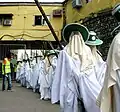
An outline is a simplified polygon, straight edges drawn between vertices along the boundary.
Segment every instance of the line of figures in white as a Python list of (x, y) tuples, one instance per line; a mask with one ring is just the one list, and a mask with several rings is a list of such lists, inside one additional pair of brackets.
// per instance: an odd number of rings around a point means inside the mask
[[(64, 47), (64, 49), (59, 52), (58, 58), (53, 54), (49, 55), (48, 58), (43, 59), (39, 59), (37, 64), (35, 58), (31, 63), (31, 68), (27, 61), (18, 64), (16, 80), (20, 81), (21, 85), (26, 87), (28, 88), (32, 88), (34, 92), (39, 89), (40, 95), (41, 100), (47, 99), (51, 99), (51, 103), (54, 104), (60, 101), (61, 112), (101, 112), (99, 107), (96, 104), (96, 100), (102, 88), (104, 80), (106, 68), (106, 62), (103, 61), (101, 57), (98, 53), (96, 47), (97, 46), (87, 46), (82, 39), (80, 34), (75, 34), (77, 35), (71, 35), (71, 39), (68, 44)], [(48, 60), (49, 57), (49, 62)]]

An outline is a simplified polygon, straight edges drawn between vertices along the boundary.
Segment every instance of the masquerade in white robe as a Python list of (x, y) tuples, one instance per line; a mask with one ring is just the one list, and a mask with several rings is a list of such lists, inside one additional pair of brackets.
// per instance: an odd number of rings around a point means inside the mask
[(118, 33), (113, 40), (112, 44), (111, 45), (108, 53), (107, 62), (107, 68), (105, 76), (104, 84), (101, 92), (98, 98), (97, 103), (97, 104), (100, 108), (102, 112), (119, 112), (120, 110), (120, 104), (119, 106), (120, 102), (120, 33)]
[(101, 89), (101, 85), (98, 82), (95, 75), (93, 64), (93, 62), (91, 58), (92, 54), (90, 48), (87, 46), (85, 44), (80, 33), (76, 35), (71, 35), (70, 41), (66, 48), (62, 51), (61, 51), (59, 56), (54, 78), (52, 88), (52, 97), (52, 103), (56, 103), (56, 102), (60, 101), (61, 111), (64, 112), (78, 112), (78, 99), (80, 99), (82, 98), (85, 108), (87, 112), (100, 112), (100, 110), (96, 105), (96, 99)]

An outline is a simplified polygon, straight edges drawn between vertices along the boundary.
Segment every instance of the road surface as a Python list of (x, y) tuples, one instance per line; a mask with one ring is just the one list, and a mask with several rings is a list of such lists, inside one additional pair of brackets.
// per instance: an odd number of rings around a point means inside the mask
[(16, 91), (12, 92), (4, 91), (5, 92), (1, 91), (1, 82), (0, 84), (0, 112), (60, 112), (59, 105), (56, 104), (54, 105), (51, 104), (50, 101), (42, 101), (39, 99), (40, 97), (38, 93), (33, 93), (32, 90), (28, 89), (25, 88), (20, 86), (21, 85), (17, 83), (13, 83), (13, 89)]

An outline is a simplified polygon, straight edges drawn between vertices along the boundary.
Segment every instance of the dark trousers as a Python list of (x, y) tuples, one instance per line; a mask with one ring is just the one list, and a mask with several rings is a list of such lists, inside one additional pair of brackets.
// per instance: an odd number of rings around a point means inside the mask
[(16, 81), (16, 72), (14, 72), (14, 81)]
[(11, 68), (11, 79), (14, 80), (14, 68)]
[(11, 75), (12, 82), (13, 81), (17, 80), (16, 79), (16, 72), (12, 72)]
[(11, 73), (6, 74), (8, 75), (3, 75), (3, 80), (2, 87), (2, 91), (4, 91), (6, 86), (6, 78), (8, 82), (8, 86), (7, 90), (11, 90), (12, 85), (11, 78)]

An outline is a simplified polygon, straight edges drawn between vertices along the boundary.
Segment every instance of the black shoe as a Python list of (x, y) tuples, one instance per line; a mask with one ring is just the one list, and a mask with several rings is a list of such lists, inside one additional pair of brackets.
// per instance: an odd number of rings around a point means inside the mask
[(7, 90), (11, 90), (12, 89), (8, 87)]

